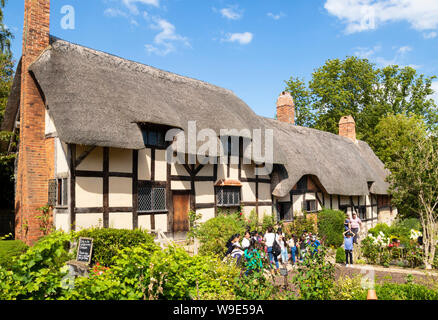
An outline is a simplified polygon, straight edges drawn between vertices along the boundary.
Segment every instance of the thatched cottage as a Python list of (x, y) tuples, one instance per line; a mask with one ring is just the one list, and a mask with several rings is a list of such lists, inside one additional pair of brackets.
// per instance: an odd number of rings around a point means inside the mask
[[(357, 213), (368, 225), (393, 218), (396, 213), (387, 194), (386, 172), (382, 163), (365, 142), (356, 140), (354, 119), (347, 116), (340, 119), (338, 135), (294, 125), (294, 103), (289, 93), (282, 93), (277, 102), (277, 120), (260, 117), (231, 91), (197, 80), (188, 78), (49, 36), (50, 0), (26, 1), (22, 59), (18, 65), (4, 120), (1, 129), (20, 133), (16, 178), (16, 237), (32, 242), (40, 235), (37, 209), (49, 203), (53, 206), (52, 214), (55, 227), (67, 231), (96, 226), (122, 228), (160, 229), (173, 238), (184, 234), (188, 228), (188, 211), (193, 210), (202, 214), (202, 221), (215, 217), (221, 209), (243, 206), (245, 214), (255, 211), (259, 216), (275, 214), (282, 220), (291, 220), (304, 211), (315, 212), (325, 207)], [(179, 129), (186, 133), (190, 121), (195, 121), (199, 130), (206, 128), (213, 130), (218, 136), (221, 129), (273, 130), (273, 170), (268, 174), (255, 174), (255, 168), (264, 164), (243, 162), (242, 145), (247, 136), (241, 135), (239, 152), (236, 163), (178, 164), (166, 162), (166, 150), (170, 143), (163, 139), (168, 129)], [(185, 156), (191, 156), (188, 149)]]

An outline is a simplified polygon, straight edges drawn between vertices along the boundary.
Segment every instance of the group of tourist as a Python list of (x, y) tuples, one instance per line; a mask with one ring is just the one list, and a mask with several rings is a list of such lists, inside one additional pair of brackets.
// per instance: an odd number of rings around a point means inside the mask
[[(273, 227), (268, 227), (266, 233), (263, 234), (256, 231), (247, 230), (241, 240), (241, 234), (234, 234), (229, 240), (226, 245), (227, 249), (225, 256), (230, 256), (236, 260), (238, 264), (244, 260), (247, 267), (247, 272), (250, 272), (263, 269), (263, 265), (267, 265), (275, 271), (278, 271), (280, 267), (280, 261), (284, 268), (290, 260), (293, 266), (303, 262), (306, 257), (311, 257), (318, 252), (318, 248), (321, 244), (317, 237), (310, 232), (306, 231), (299, 237), (293, 235), (288, 238), (279, 226), (275, 232)], [(263, 260), (268, 262), (263, 264)]]
[[(278, 271), (280, 267), (280, 261), (284, 268), (289, 262), (295, 267), (298, 263), (302, 263), (308, 257), (312, 258), (317, 251), (321, 243), (317, 236), (306, 230), (298, 237), (294, 234), (288, 238), (279, 226), (275, 232), (273, 227), (268, 227), (266, 233), (260, 233), (256, 231), (247, 230), (243, 236), (236, 234), (232, 235), (226, 244), (226, 257), (230, 256), (236, 260), (238, 264), (244, 262), (247, 269), (246, 273), (263, 269), (264, 265), (267, 265), (275, 271)], [(354, 212), (350, 218), (348, 215), (344, 223), (344, 247), (346, 258), (346, 267), (353, 265), (353, 252), (354, 244), (357, 244), (359, 231), (362, 224), (361, 220)]]

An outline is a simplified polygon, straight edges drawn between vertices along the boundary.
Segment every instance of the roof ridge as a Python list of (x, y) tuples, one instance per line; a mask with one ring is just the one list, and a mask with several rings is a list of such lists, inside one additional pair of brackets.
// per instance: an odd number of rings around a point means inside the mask
[(152, 66), (132, 60), (120, 57), (119, 56), (71, 42), (52, 35), (50, 35), (50, 41), (51, 47), (55, 49), (61, 45), (74, 47), (82, 49), (99, 56), (108, 59), (109, 62), (111, 58), (114, 61), (125, 62), (124, 65), (118, 63), (118, 67), (123, 66), (131, 71), (146, 73), (158, 78), (167, 79), (174, 82), (178, 82), (193, 85), (197, 87), (203, 87), (208, 89), (226, 94), (231, 94), (237, 97), (235, 93), (231, 90), (200, 80), (181, 75), (168, 71), (156, 68)]

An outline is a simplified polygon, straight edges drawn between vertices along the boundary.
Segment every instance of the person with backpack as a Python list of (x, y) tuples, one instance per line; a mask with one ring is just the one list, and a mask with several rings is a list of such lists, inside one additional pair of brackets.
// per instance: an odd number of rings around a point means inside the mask
[(270, 265), (271, 265), (274, 260), (277, 271), (279, 269), (278, 256), (279, 255), (281, 254), (281, 250), (279, 245), (277, 241), (276, 240), (276, 235), (273, 231), (273, 227), (269, 226), (263, 238), (266, 247)]

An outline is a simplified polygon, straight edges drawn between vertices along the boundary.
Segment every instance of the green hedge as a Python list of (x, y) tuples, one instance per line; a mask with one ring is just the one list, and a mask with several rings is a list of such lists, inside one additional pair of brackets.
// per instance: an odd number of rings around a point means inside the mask
[(243, 237), (245, 230), (245, 221), (240, 218), (237, 214), (225, 215), (227, 214), (221, 214), (216, 217), (208, 220), (199, 227), (198, 232), (198, 237), (201, 245), (200, 250), (200, 254), (210, 254), (222, 256), (226, 251), (226, 243), (233, 234), (239, 233), (243, 239)]
[(338, 247), (342, 245), (343, 243), (344, 222), (346, 218), (345, 213), (339, 210), (323, 209), (318, 215), (318, 232), (320, 237), (325, 240), (325, 246), (331, 246)]
[(346, 261), (346, 257), (344, 248), (340, 247), (336, 249), (336, 263), (345, 263)]
[(92, 264), (99, 262), (101, 265), (108, 266), (112, 265), (112, 259), (118, 252), (118, 251), (128, 247), (132, 247), (143, 243), (145, 244), (154, 242), (154, 237), (146, 231), (140, 230), (110, 229), (112, 228), (105, 229), (101, 228), (99, 229), (89, 229), (83, 230), (77, 233), (77, 237), (84, 237), (93, 238), (93, 245)]
[(1, 240), (0, 243), (0, 265), (9, 270), (12, 267), (13, 263), (13, 258), (19, 256), (25, 252), (28, 248), (28, 246), (23, 242), (19, 240)]
[(379, 300), (438, 300), (438, 291), (436, 290), (430, 289), (425, 286), (413, 283), (402, 284), (388, 283), (376, 286), (376, 293)]

